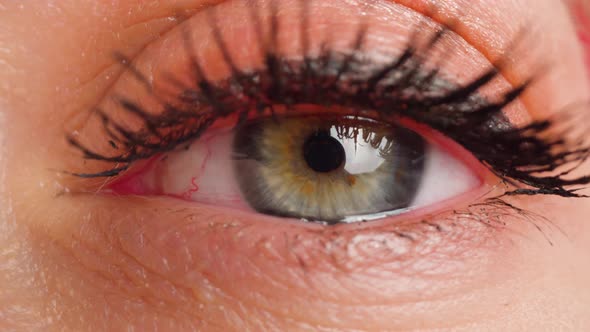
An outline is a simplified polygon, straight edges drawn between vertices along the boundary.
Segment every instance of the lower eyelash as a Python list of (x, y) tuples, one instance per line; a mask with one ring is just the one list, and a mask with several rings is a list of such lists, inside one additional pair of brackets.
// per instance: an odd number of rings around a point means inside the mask
[[(578, 193), (590, 180), (588, 176), (568, 178), (590, 154), (590, 145), (579, 137), (565, 139), (567, 130), (555, 130), (572, 117), (569, 113), (561, 118), (534, 122), (522, 128), (512, 128), (503, 117), (503, 110), (529, 88), (530, 80), (502, 94), (497, 102), (491, 102), (478, 95), (478, 91), (501, 75), (502, 68), (493, 66), (480, 76), (464, 86), (457, 86), (441, 78), (436, 67), (429, 70), (424, 67), (430, 51), (446, 34), (453, 33), (451, 26), (445, 26), (429, 38), (425, 46), (418, 46), (419, 33), (415, 33), (401, 56), (392, 59), (384, 66), (376, 65), (362, 53), (363, 41), (369, 32), (367, 27), (361, 24), (349, 52), (338, 52), (323, 48), (320, 54), (311, 55), (305, 46), (300, 61), (281, 56), (277, 42), (278, 28), (273, 29), (269, 41), (259, 34), (265, 61), (265, 68), (249, 72), (238, 70), (227, 50), (228, 46), (221, 37), (216, 21), (212, 20), (213, 33), (225, 62), (231, 70), (232, 76), (220, 82), (212, 82), (207, 79), (197, 57), (193, 53), (189, 34), (185, 31), (185, 45), (191, 61), (194, 78), (191, 86), (170, 83), (179, 91), (172, 102), (161, 101), (164, 111), (160, 114), (142, 108), (130, 98), (118, 97), (116, 101), (122, 110), (141, 119), (144, 125), (141, 129), (130, 130), (99, 109), (98, 114), (112, 150), (110, 154), (96, 152), (71, 134), (67, 138), (69, 143), (82, 152), (86, 159), (104, 161), (123, 165), (95, 173), (75, 173), (76, 176), (88, 178), (116, 176), (128, 169), (131, 164), (175, 149), (199, 137), (219, 119), (236, 116), (238, 124), (247, 120), (252, 113), (261, 114), (268, 111), (274, 115), (276, 105), (285, 105), (288, 111), (293, 104), (309, 104), (324, 106), (338, 105), (364, 113), (367, 108), (378, 114), (380, 120), (391, 121), (401, 117), (406, 117), (434, 128), (457, 142), (471, 152), (494, 173), (516, 188), (504, 195), (555, 195), (565, 197), (584, 197)], [(148, 81), (125, 56), (118, 55), (119, 62), (155, 96)], [(273, 12), (270, 24), (276, 25), (277, 15)], [(260, 20), (253, 20), (256, 25), (261, 25)]]

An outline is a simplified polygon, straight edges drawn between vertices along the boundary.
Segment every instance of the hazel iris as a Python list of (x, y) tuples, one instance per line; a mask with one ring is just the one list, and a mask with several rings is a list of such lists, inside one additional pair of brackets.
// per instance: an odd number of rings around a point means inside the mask
[(233, 165), (236, 178), (244, 200), (256, 211), (272, 215), (307, 219), (312, 221), (339, 222), (345, 218), (399, 210), (410, 206), (419, 188), (424, 170), (426, 143), (420, 135), (406, 128), (363, 118), (340, 116), (301, 116), (282, 119), (278, 121), (271, 119), (250, 121), (236, 130), (233, 146)]

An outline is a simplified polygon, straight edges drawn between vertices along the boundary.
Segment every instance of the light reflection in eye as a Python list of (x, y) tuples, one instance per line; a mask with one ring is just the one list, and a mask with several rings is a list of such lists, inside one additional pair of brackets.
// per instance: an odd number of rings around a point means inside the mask
[(297, 218), (325, 223), (353, 222), (376, 219), (440, 203), (477, 188), (481, 183), (474, 171), (443, 147), (424, 136), (401, 126), (362, 118), (339, 116), (300, 116), (251, 120), (244, 125), (231, 129), (214, 129), (186, 148), (155, 158), (140, 172), (114, 184), (112, 188), (116, 193), (125, 194), (172, 196), (186, 200), (232, 208), (251, 210), (274, 216)]

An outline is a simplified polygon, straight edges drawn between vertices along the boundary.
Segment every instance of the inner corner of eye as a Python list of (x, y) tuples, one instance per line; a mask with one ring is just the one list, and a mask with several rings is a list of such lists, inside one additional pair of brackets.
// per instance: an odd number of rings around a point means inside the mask
[(250, 120), (240, 126), (231, 128), (215, 127), (185, 148), (155, 157), (135, 173), (113, 184), (110, 189), (121, 195), (166, 196), (199, 203), (249, 211), (274, 216), (332, 223), (370, 220), (417, 209), (431, 207), (461, 196), (481, 186), (482, 181), (466, 156), (454, 151), (457, 144), (437, 137), (426, 130), (412, 130), (405, 125), (389, 123), (353, 115), (310, 115), (276, 118), (268, 117)]

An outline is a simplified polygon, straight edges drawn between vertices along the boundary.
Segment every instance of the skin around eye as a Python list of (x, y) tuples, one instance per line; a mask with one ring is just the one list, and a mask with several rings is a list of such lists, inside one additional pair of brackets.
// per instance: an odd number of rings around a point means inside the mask
[(449, 147), (442, 147), (417, 133), (398, 125), (386, 124), (366, 119), (326, 115), (319, 117), (307, 116), (254, 120), (235, 129), (217, 129), (181, 150), (156, 157), (138, 172), (113, 183), (110, 187), (116, 194), (162, 195), (231, 208), (240, 208), (272, 215), (299, 218), (311, 221), (336, 223), (372, 220), (436, 205), (478, 188), (482, 183), (468, 166), (451, 153)]
[[(488, 296), (499, 277), (516, 280), (515, 272), (501, 263), (513, 249), (512, 238), (501, 236), (502, 228), (488, 226), (503, 223), (506, 206), (479, 204), (475, 199), (452, 203), (453, 209), (388, 218), (377, 222), (327, 229), (291, 223), (229, 208), (220, 213), (218, 207), (162, 198), (150, 198), (147, 202), (128, 196), (125, 202), (133, 215), (104, 218), (133, 221), (119, 224), (116, 233), (126, 250), (136, 259), (181, 288), (199, 289), (199, 298), (209, 296), (211, 290), (219, 297), (238, 298), (240, 304), (262, 312), (279, 311), (276, 315), (317, 326), (322, 324), (339, 329), (365, 328), (367, 316), (375, 326), (392, 326), (391, 317), (403, 315), (404, 309), (423, 303), (424, 294), (437, 294), (446, 310), (462, 310), (451, 299), (474, 295), (470, 307), (487, 300), (487, 305), (498, 306), (498, 300)], [(213, 36), (214, 32), (205, 12), (186, 21), (187, 30), (180, 27), (146, 49), (134, 62), (136, 69), (150, 77), (156, 90), (165, 92), (171, 73), (182, 85), (190, 84), (191, 56), (187, 51), (186, 30), (193, 40), (194, 57), (205, 64), (203, 74), (213, 81), (222, 80), (232, 74)], [(259, 38), (251, 24), (237, 19), (250, 17), (248, 8), (229, 2), (216, 8), (225, 15), (218, 17), (219, 26), (238, 68), (258, 69), (265, 64), (256, 48), (243, 49), (234, 45), (255, 45)], [(377, 53), (404, 49), (406, 39), (391, 38), (392, 29), (401, 36), (410, 36), (421, 16), (392, 4), (385, 12), (381, 6), (370, 7), (372, 17), (383, 18), (383, 12), (389, 19), (372, 21), (370, 37), (365, 47)], [(472, 81), (491, 62), (457, 36), (451, 36), (446, 46), (453, 51), (454, 56), (441, 62), (440, 72), (460, 84)], [(320, 7), (316, 17), (332, 18), (318, 26), (329, 27), (335, 42), (332, 48), (349, 49), (359, 28), (345, 19), (355, 10), (339, 5)], [(124, 91), (127, 99), (141, 102), (142, 109), (158, 110), (132, 73), (121, 77), (111, 91)], [(299, 15), (284, 14), (281, 44), (284, 56), (295, 57), (301, 54), (299, 43), (292, 42), (299, 28)], [(117, 102), (108, 101), (100, 107), (107, 115), (132, 128), (139, 123), (123, 115)], [(480, 93), (485, 97), (493, 97), (510, 85), (501, 78)], [(223, 311), (209, 310), (209, 319), (216, 319)], [(438, 24), (428, 20), (424, 28), (434, 31)], [(524, 110), (517, 101), (511, 110), (517, 114)], [(318, 37), (310, 47), (320, 49), (322, 39)], [(482, 310), (475, 315), (481, 320), (490, 315)], [(158, 216), (167, 213), (166, 220), (172, 224), (163, 223)], [(327, 315), (326, 308), (334, 308), (337, 315)], [(113, 209), (126, 209), (115, 200)], [(287, 306), (281, 305), (286, 297), (292, 299)], [(340, 285), (337, 289), (323, 285), (331, 283)], [(428, 317), (429, 322), (437, 321), (432, 312)], [(282, 8), (281, 13), (298, 13)], [(94, 144), (112, 145), (105, 140)], [(289, 296), (294, 288), (299, 296)], [(345, 323), (337, 317), (350, 317)], [(519, 213), (507, 212), (517, 219)], [(232, 314), (240, 315), (231, 305)], [(163, 202), (164, 213), (161, 208), (156, 202)], [(308, 311), (289, 308), (312, 308)], [(393, 303), (400, 304), (391, 311)]]
[[(209, 44), (211, 55), (199, 57), (211, 63), (220, 56), (211, 40), (206, 15), (197, 15), (214, 1), (174, 0), (163, 2), (86, 0), (61, 2), (2, 2), (0, 11), (0, 330), (45, 331), (157, 330), (164, 331), (394, 331), (417, 330), (458, 331), (585, 331), (589, 329), (590, 225), (586, 222), (590, 207), (584, 200), (549, 197), (506, 197), (506, 201), (525, 211), (512, 209), (495, 201), (495, 208), (473, 197), (448, 204), (454, 211), (389, 218), (381, 222), (329, 227), (294, 224), (275, 218), (173, 198), (104, 195), (98, 190), (110, 184), (104, 179), (82, 179), (65, 175), (64, 170), (102, 171), (106, 167), (81, 158), (63, 138), (73, 117), (86, 118), (102, 98), (115, 92), (150, 105), (142, 88), (111, 55), (115, 49), (137, 60), (138, 67), (154, 81), (165, 82), (163, 73), (187, 72), (180, 60), (183, 42), (177, 29), (180, 16), (194, 22), (195, 46)], [(479, 52), (467, 52), (451, 43), (447, 74), (464, 83), (503, 52), (521, 26), (533, 26), (541, 35), (527, 34), (535, 46), (511, 57), (515, 65), (504, 77), (515, 85), (531, 75), (531, 58), (554, 65), (522, 98), (528, 110), (517, 107), (509, 117), (512, 122), (528, 121), (528, 115), (543, 118), (569, 104), (589, 99), (589, 88), (579, 46), (561, 0), (441, 0), (434, 21), (458, 17), (457, 33)], [(376, 33), (372, 44), (399, 51), (417, 13), (426, 13), (430, 0), (378, 1), (379, 8), (366, 14), (389, 28)], [(321, 0), (319, 4), (344, 23), (334, 25), (334, 38), (342, 39), (342, 48), (350, 46), (352, 26), (366, 2)], [(220, 3), (218, 14), (225, 17), (223, 31), (248, 25), (249, 16)], [(79, 131), (98, 149), (110, 146), (102, 131)], [(256, 50), (248, 44), (233, 50), (236, 56)], [(220, 61), (220, 70), (207, 67), (220, 78), (229, 73)], [(427, 138), (434, 134), (406, 125)], [(115, 102), (104, 111), (115, 115)], [(252, 67), (258, 61), (245, 61), (241, 65)], [(123, 118), (123, 123), (133, 125), (134, 119)], [(465, 163), (462, 154), (449, 153)], [(493, 88), (485, 96), (496, 95)], [(443, 140), (433, 140), (447, 147)]]

